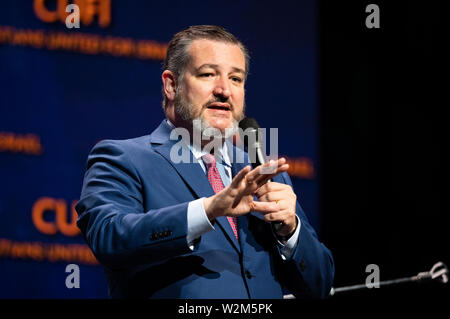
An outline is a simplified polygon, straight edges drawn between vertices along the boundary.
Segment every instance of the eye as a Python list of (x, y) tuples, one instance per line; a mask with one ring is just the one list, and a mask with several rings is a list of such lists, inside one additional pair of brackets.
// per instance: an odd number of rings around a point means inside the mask
[(230, 78), (232, 79), (231, 80), (234, 82), (238, 83), (242, 83), (243, 81), (244, 80), (240, 77), (234, 76)]
[(212, 73), (202, 73), (198, 76), (202, 77), (206, 77), (205, 78), (214, 76), (214, 74)]

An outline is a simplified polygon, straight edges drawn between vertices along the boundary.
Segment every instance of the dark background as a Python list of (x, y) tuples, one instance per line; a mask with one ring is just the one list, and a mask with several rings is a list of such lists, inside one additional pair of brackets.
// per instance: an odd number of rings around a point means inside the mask
[[(322, 223), (322, 238), (333, 253), (336, 265), (335, 287), (363, 284), (367, 275), (364, 268), (369, 264), (377, 264), (380, 268), (381, 280), (409, 277), (428, 270), (438, 261), (449, 263), (447, 224), (444, 220), (447, 206), (444, 201), (445, 182), (443, 153), (444, 147), (445, 98), (443, 93), (448, 85), (448, 79), (443, 71), (443, 45), (447, 38), (443, 33), (445, 11), (439, 2), (391, 1), (320, 1), (320, 127), (321, 163), (320, 196)], [(359, 297), (371, 299), (409, 299), (427, 301), (450, 296), (448, 285), (432, 284), (421, 285), (407, 284), (399, 286), (345, 293), (334, 297), (341, 299)], [(376, 3), (380, 9), (380, 29), (368, 29), (365, 25), (365, 7), (370, 3)]]

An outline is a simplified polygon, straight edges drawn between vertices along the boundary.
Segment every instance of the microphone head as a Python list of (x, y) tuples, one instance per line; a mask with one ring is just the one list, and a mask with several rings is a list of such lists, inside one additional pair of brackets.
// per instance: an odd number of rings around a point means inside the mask
[(258, 123), (257, 123), (256, 119), (250, 117), (246, 117), (239, 122), (239, 127), (244, 131), (249, 128), (251, 128), (258, 129), (259, 127)]
[[(250, 117), (246, 117), (239, 122), (240, 134), (241, 139), (244, 144), (244, 146), (248, 151), (250, 146), (252, 149), (256, 146), (252, 145), (248, 145), (250, 144), (257, 143), (259, 142), (259, 136), (258, 132), (259, 126), (256, 120), (256, 119)], [(251, 140), (253, 142), (249, 142), (249, 134), (251, 137), (250, 141)]]

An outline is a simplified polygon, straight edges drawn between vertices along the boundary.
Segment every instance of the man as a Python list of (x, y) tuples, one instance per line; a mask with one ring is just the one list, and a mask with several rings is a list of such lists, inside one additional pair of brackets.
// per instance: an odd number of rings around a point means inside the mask
[[(235, 135), (238, 121), (244, 117), (244, 86), (248, 70), (248, 53), (244, 45), (222, 28), (214, 26), (192, 26), (176, 34), (169, 45), (162, 75), (165, 119), (151, 135), (123, 141), (102, 141), (95, 146), (89, 156), (81, 198), (76, 207), (79, 216), (78, 225), (95, 255), (106, 271), (111, 297), (168, 298), (281, 298), (286, 289), (298, 297), (326, 297), (330, 289), (334, 274), (333, 258), (327, 248), (320, 242), (297, 201), (286, 171), (288, 167), (284, 158), (269, 163), (273, 170), (272, 174), (263, 174), (261, 166), (252, 170), (245, 155), (243, 162), (236, 160), (242, 152), (223, 139), (224, 135)], [(181, 151), (188, 151), (188, 161), (177, 161), (174, 149), (181, 144)], [(174, 138), (173, 131), (188, 132), (189, 138), (180, 141)], [(220, 141), (212, 150), (207, 147), (212, 140)], [(275, 230), (270, 223), (281, 222), (281, 227)], [(202, 135), (200, 141), (193, 138), (196, 134)]]

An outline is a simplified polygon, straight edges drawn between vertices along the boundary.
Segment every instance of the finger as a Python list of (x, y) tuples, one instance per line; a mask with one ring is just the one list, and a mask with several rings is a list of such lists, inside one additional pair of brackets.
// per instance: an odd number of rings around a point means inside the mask
[(274, 172), (273, 169), (269, 169), (269, 167), (274, 167), (274, 164), (270, 164), (270, 162), (265, 164), (264, 165), (259, 172), (259, 176), (257, 176), (255, 181), (261, 186), (262, 185), (270, 179), (279, 174), (289, 169), (289, 165), (285, 163), (287, 161), (283, 158), (280, 158), (276, 163), (277, 166)]
[(283, 165), (279, 167), (275, 173), (271, 174), (260, 174), (255, 180), (255, 181), (258, 185), (260, 187), (266, 183), (266, 182), (274, 177), (279, 174), (288, 170), (289, 169), (289, 165), (287, 164), (283, 164)]
[(244, 194), (254, 194), (254, 193), (260, 186), (256, 183), (255, 182), (256, 177), (258, 176), (260, 168), (260, 166), (258, 166), (247, 174), (244, 179), (244, 188), (240, 191)]
[(278, 169), (285, 164), (286, 164), (286, 160), (285, 158), (281, 158), (277, 160), (271, 160), (263, 165), (262, 166), (260, 172), (260, 174), (265, 175), (276, 174)]
[(280, 209), (277, 204), (276, 204), (273, 202), (266, 202), (254, 201), (252, 206), (252, 211), (256, 211), (260, 212), (264, 214), (269, 213), (278, 212)]
[(232, 180), (231, 184), (230, 185), (231, 187), (236, 188), (240, 185), (241, 182), (246, 176), (250, 171), (251, 169), (250, 165), (248, 165), (238, 172)]
[(273, 174), (276, 173), (277, 169), (287, 163), (285, 158), (281, 158), (277, 160), (271, 160), (261, 166), (262, 170), (261, 168), (260, 174), (265, 175)]
[(263, 170), (267, 171), (269, 167), (273, 167), (274, 169), (274, 173), (276, 173), (280, 166), (284, 165), (286, 161), (284, 158), (282, 158), (276, 161), (272, 160), (268, 162), (255, 168), (247, 175), (247, 180), (251, 181), (255, 180), (258, 176), (262, 175), (262, 176), (267, 175), (269, 174), (264, 174), (260, 171)]
[(282, 192), (268, 192), (262, 196), (258, 196), (258, 200), (260, 201), (267, 202), (275, 202), (275, 203), (280, 205), (281, 201), (284, 199), (283, 194)]
[(274, 192), (291, 191), (292, 191), (292, 188), (288, 185), (280, 183), (274, 182), (270, 182), (263, 185), (256, 191), (255, 195), (258, 195), (256, 196), (261, 197), (270, 192), (270, 193)]
[(283, 222), (287, 220), (289, 216), (290, 216), (288, 211), (286, 210), (281, 210), (283, 211), (276, 212), (272, 212), (265, 214), (264, 215), (264, 220), (267, 222)]
[(259, 172), (261, 168), (261, 166), (258, 166), (249, 172), (246, 176), (246, 182), (248, 183), (252, 183), (260, 174)]

